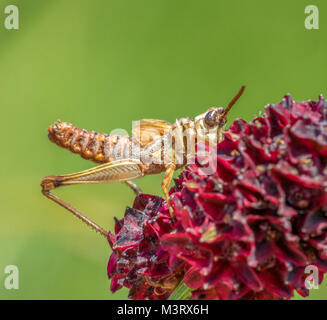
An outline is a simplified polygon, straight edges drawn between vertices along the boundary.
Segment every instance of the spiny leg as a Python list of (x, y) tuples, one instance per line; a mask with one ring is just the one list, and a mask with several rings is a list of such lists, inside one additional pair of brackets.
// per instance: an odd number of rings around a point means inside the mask
[(55, 176), (50, 176), (43, 178), (41, 182), (42, 192), (46, 197), (52, 200), (72, 213), (93, 229), (102, 235), (107, 237), (108, 232), (72, 206), (50, 192), (51, 190), (61, 186), (65, 186), (79, 184), (95, 184), (115, 182), (122, 182), (142, 177), (143, 173), (137, 161), (133, 160), (122, 160), (104, 164), (84, 171), (71, 174)]
[(173, 163), (168, 166), (167, 166), (162, 182), (162, 189), (168, 205), (170, 214), (173, 219), (175, 219), (175, 217), (173, 209), (170, 202), (168, 189), (173, 176), (173, 174), (176, 168), (176, 164)]
[(105, 237), (107, 237), (108, 233), (106, 230), (87, 217), (79, 211), (66, 202), (55, 195), (46, 190), (42, 190), (42, 193), (48, 198), (52, 200), (72, 213), (78, 218), (81, 220), (97, 232), (98, 232)]
[(135, 194), (136, 195), (138, 195), (142, 193), (142, 190), (132, 181), (125, 181), (124, 183), (129, 187), (130, 187)]

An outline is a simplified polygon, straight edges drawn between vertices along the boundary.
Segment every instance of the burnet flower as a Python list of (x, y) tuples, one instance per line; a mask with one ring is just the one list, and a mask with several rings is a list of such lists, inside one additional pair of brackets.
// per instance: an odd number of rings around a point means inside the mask
[(183, 170), (170, 192), (176, 219), (172, 220), (166, 203), (159, 196), (141, 195), (136, 198), (132, 208), (127, 208), (124, 219), (116, 222), (115, 233), (108, 236), (113, 252), (108, 263), (108, 275), (111, 279), (111, 290), (115, 291), (124, 286), (130, 289), (129, 296), (134, 299), (167, 299), (181, 280), (192, 290), (191, 299), (290, 299), (296, 291), (303, 296), (309, 295), (307, 266), (314, 266), (318, 272), (319, 284), (327, 270), (327, 103), (322, 96), (319, 100), (297, 103), (288, 94), (279, 104), (266, 106), (264, 115), (249, 122), (236, 119), (225, 133), (222, 141), (208, 153), (216, 155), (206, 165), (214, 165), (215, 171), (212, 175), (204, 174), (201, 158)]

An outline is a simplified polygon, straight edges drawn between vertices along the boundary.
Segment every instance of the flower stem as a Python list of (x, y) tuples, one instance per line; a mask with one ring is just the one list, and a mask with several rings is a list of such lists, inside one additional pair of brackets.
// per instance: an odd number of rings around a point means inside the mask
[(187, 300), (190, 298), (191, 294), (191, 290), (188, 286), (187, 287), (183, 281), (181, 281), (172, 293), (168, 299), (169, 300)]

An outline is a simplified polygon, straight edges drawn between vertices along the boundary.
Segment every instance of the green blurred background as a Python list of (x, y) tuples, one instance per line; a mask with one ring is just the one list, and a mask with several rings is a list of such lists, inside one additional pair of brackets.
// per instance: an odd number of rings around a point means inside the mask
[[(280, 101), (283, 95), (290, 92), (296, 100), (316, 99), (319, 93), (326, 93), (327, 41), (327, 1), (281, 0), (270, 1), (254, 0), (217, 0), (213, 1), (177, 0), (22, 0), (0, 1), (0, 41), (1, 151), (0, 192), (1, 202), (0, 243), (0, 298), (37, 299), (119, 299), (127, 297), (127, 290), (122, 290), (115, 294), (110, 293), (106, 270), (110, 250), (106, 241), (83, 225), (69, 213), (41, 195), (39, 181), (45, 175), (69, 173), (91, 167), (92, 163), (57, 147), (47, 140), (47, 126), (58, 119), (71, 122), (80, 127), (105, 132), (118, 128), (131, 129), (132, 120), (143, 118), (157, 118), (171, 121), (184, 116), (193, 117), (213, 105), (225, 105), (243, 84), (247, 85), (247, 91), (230, 114), (230, 120), (238, 116), (250, 121), (267, 103)], [(113, 229), (113, 216), (122, 217), (126, 206), (132, 204), (134, 194), (122, 184), (77, 186), (55, 192), (105, 227)], [(16, 264), (20, 271), (20, 290), (5, 290), (3, 285), (5, 265)], [(6, 30), (2, 24), (5, 18), (4, 9), (8, 4), (18, 5), (20, 15), (20, 30)], [(306, 30), (304, 26), (304, 7), (313, 3), (319, 7), (320, 30)], [(145, 192), (161, 194), (161, 176), (143, 178), (139, 183)], [(317, 290), (312, 290), (310, 298), (327, 299), (327, 281)]]

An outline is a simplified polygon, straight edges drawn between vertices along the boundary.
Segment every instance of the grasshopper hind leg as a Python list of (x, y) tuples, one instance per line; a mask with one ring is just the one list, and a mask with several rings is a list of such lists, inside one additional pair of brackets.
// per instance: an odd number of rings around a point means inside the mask
[(117, 182), (125, 182), (136, 192), (140, 192), (140, 189), (132, 182), (129, 180), (141, 178), (143, 175), (143, 171), (136, 160), (121, 160), (108, 163), (86, 170), (77, 173), (55, 176), (50, 176), (43, 178), (41, 182), (42, 192), (45, 196), (55, 202), (69, 211), (93, 229), (105, 237), (107, 237), (108, 232), (83, 214), (75, 208), (66, 202), (50, 192), (52, 190), (62, 186), (65, 186), (81, 184), (97, 184)]

